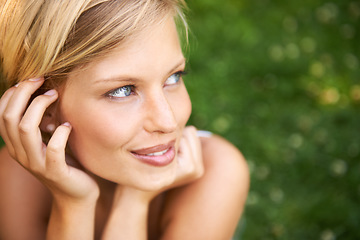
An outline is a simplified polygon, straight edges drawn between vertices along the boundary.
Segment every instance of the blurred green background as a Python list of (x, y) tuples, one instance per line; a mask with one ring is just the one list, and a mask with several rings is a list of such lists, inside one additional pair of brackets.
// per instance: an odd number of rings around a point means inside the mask
[(259, 240), (272, 239), (318, 239), (323, 240), (346, 239), (360, 239), (360, 126), (359, 122), (360, 116), (360, 1), (339, 0), (330, 2), (321, 0), (286, 1), (272, 0), (193, 0), (187, 2), (190, 8), (189, 19), (191, 30), (189, 53), (189, 75), (185, 77), (193, 103), (193, 113), (190, 122), (199, 128), (209, 130), (224, 136), (234, 143), (245, 155), (251, 170), (251, 186), (244, 215), (239, 224), (235, 239)]
[(360, 1), (339, 0), (330, 2), (322, 0), (285, 1), (273, 0), (194, 0), (187, 2), (191, 10), (189, 15), (192, 34), (189, 56), (189, 75), (185, 78), (193, 103), (193, 112), (191, 123), (202, 129), (206, 129), (225, 136), (241, 150), (247, 159), (251, 172), (251, 186), (244, 216), (240, 223), (235, 239), (259, 240), (266, 239), (318, 239), (323, 240), (346, 239), (360, 239), (360, 69)]

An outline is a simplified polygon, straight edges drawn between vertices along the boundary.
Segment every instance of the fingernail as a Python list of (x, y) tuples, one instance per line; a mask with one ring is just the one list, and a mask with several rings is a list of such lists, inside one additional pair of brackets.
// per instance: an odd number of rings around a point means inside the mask
[(202, 130), (197, 130), (197, 136), (200, 137), (207, 137), (208, 138), (212, 136), (213, 134), (211, 132)]
[(30, 81), (34, 82), (42, 80), (44, 78), (32, 78), (27, 81)]
[(51, 124), (53, 123), (49, 124), (46, 126), (46, 130), (51, 133), (55, 131), (56, 127), (55, 124)]
[(64, 122), (66, 123), (61, 124), (67, 127), (71, 128), (71, 124), (68, 122)]
[(52, 96), (56, 94), (56, 90), (52, 89), (53, 90), (50, 90), (44, 93), (43, 95)]
[(15, 85), (14, 86), (16, 89), (20, 84), (21, 83), (18, 83)]

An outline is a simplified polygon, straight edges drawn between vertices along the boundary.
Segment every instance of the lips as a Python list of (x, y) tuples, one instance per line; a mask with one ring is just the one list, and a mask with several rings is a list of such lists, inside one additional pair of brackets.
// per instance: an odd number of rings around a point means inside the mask
[(160, 167), (168, 165), (174, 160), (175, 154), (175, 140), (172, 141), (166, 144), (159, 145), (152, 147), (140, 149), (132, 151), (131, 152), (133, 156), (142, 162), (149, 165), (153, 166)]

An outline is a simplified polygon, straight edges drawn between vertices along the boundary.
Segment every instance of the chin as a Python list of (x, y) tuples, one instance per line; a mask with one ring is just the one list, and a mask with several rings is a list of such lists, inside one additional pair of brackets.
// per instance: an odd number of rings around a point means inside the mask
[(144, 174), (143, 175), (141, 179), (135, 183), (134, 184), (134, 188), (145, 191), (149, 191), (153, 192), (153, 191), (157, 192), (166, 189), (173, 184), (176, 176), (175, 166), (174, 168), (168, 169), (167, 170), (160, 173)]

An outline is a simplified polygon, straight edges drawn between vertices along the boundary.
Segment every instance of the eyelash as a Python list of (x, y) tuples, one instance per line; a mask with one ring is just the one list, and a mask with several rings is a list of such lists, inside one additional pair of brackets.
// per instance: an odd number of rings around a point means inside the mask
[[(135, 94), (136, 85), (126, 85), (121, 87), (120, 87), (110, 91), (105, 94), (106, 97), (115, 99), (124, 98), (129, 96)], [(182, 77), (188, 73), (185, 71), (179, 71), (168, 77), (168, 78), (165, 82), (164, 86), (169, 86), (174, 85), (180, 82)], [(178, 79), (176, 79), (176, 82), (170, 84), (166, 84), (166, 82), (173, 76), (178, 76)], [(126, 90), (125, 96), (118, 97), (114, 95), (118, 94), (121, 94), (125, 92)], [(125, 90), (123, 89), (128, 88)], [(131, 92), (128, 92), (129, 91)], [(129, 95), (126, 95), (127, 94)]]
[(166, 83), (172, 76), (178, 76), (178, 78), (176, 82), (174, 83), (168, 84), (170, 85), (174, 85), (179, 82), (180, 82), (182, 77), (188, 73), (185, 71), (179, 71), (173, 74), (169, 77), (167, 79), (165, 82), (164, 86), (167, 86)]

